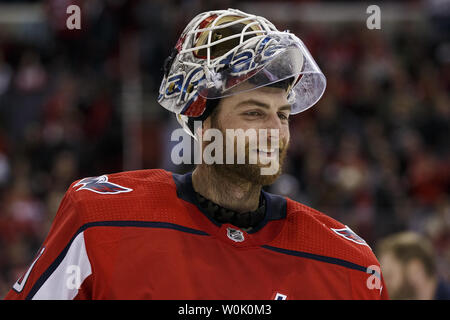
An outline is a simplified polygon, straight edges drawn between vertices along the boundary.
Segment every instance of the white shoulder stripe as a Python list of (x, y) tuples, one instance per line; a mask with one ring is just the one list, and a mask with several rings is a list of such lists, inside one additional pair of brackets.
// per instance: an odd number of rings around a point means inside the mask
[(64, 258), (59, 265), (43, 284), (32, 298), (34, 300), (71, 300), (76, 296), (81, 285), (86, 278), (92, 273), (91, 266), (87, 255), (84, 237), (84, 233), (80, 232), (73, 241)]
[(36, 258), (35, 259), (32, 263), (30, 267), (28, 269), (26, 273), (23, 277), (23, 278), (18, 280), (13, 286), (13, 289), (18, 293), (20, 293), (23, 289), (33, 268), (38, 259), (39, 259), (45, 250), (45, 247), (43, 247)]

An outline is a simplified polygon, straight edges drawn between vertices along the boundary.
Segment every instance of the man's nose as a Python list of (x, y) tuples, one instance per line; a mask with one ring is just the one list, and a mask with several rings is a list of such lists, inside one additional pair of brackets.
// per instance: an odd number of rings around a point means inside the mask
[(280, 140), (283, 140), (283, 133), (281, 120), (279, 118), (277, 114), (272, 115), (271, 113), (271, 115), (267, 117), (264, 128), (266, 132), (267, 133), (263, 135), (259, 138), (264, 138), (264, 136), (266, 137), (267, 141), (266, 143), (271, 146), (278, 146), (280, 142)]
[(266, 130), (267, 128), (270, 132), (270, 129), (274, 129), (281, 130), (282, 126), (281, 120), (278, 115), (277, 113), (272, 113), (268, 115), (266, 123)]

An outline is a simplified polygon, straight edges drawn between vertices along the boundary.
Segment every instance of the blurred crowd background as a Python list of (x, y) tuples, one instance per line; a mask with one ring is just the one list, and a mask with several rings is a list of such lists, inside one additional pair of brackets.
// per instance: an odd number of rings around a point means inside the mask
[[(162, 65), (188, 21), (200, 11), (232, 7), (265, 16), (281, 29), (289, 29), (303, 40), (327, 78), (327, 88), (323, 97), (314, 108), (291, 118), (291, 146), (283, 175), (269, 190), (305, 203), (348, 225), (373, 247), (383, 238), (402, 231), (414, 231), (432, 242), (439, 277), (450, 282), (450, 226), (449, 169), (450, 10), (448, 1), (385, 1), (381, 2), (381, 30), (370, 30), (366, 27), (367, 5), (354, 1), (342, 3), (322, 1), (225, 1), (175, 0), (167, 1), (79, 0), (19, 1), (0, 1), (0, 297), (4, 296), (30, 264), (45, 238), (63, 195), (72, 181), (82, 178), (126, 170), (162, 168), (178, 172), (190, 170), (190, 166), (175, 166), (170, 160), (170, 133), (178, 126), (173, 115), (158, 105), (156, 98), (162, 76)], [(79, 5), (82, 13), (81, 30), (68, 30), (66, 8), (71, 4)]]

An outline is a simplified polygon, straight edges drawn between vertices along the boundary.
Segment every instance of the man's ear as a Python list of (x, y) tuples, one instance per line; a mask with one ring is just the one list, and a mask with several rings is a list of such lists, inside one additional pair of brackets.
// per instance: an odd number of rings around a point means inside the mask
[(197, 127), (195, 132), (194, 133), (196, 137), (202, 137), (203, 135), (204, 130), (203, 127), (203, 123), (202, 126)]
[[(203, 136), (204, 132), (208, 129), (211, 128), (211, 122), (209, 118), (208, 119), (201, 121), (201, 125), (195, 125), (193, 129), (194, 129), (194, 135), (198, 138), (204, 137)], [(198, 121), (200, 121), (199, 119)]]
[(211, 129), (211, 119), (210, 115), (207, 119), (203, 120), (202, 125), (201, 127), (203, 131), (208, 130), (206, 129)]

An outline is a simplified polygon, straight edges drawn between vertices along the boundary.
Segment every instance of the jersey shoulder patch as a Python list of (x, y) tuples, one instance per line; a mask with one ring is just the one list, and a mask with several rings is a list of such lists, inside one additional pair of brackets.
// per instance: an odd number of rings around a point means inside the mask
[(348, 240), (361, 245), (365, 245), (368, 246), (367, 242), (362, 238), (359, 236), (352, 230), (346, 224), (344, 228), (331, 228), (331, 230), (335, 232), (338, 235)]
[(158, 169), (145, 170), (127, 171), (101, 175), (96, 177), (89, 177), (73, 182), (68, 191), (83, 219), (84, 223), (121, 220), (134, 221), (148, 221), (178, 224), (192, 228), (189, 218), (190, 216), (177, 196), (175, 183), (170, 172)]
[(378, 265), (376, 258), (370, 247), (363, 238), (359, 236), (347, 226), (325, 214), (317, 210), (305, 205), (287, 198), (287, 213), (286, 222), (281, 231), (271, 244), (272, 246), (321, 256), (344, 260), (361, 266)]
[(102, 176), (84, 178), (72, 186), (77, 189), (74, 191), (86, 190), (101, 194), (115, 194), (134, 191), (133, 189), (114, 183), (110, 182), (107, 175), (100, 175)]

